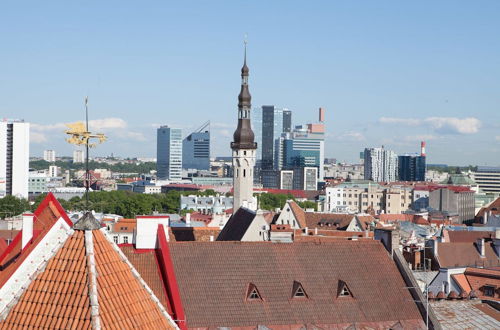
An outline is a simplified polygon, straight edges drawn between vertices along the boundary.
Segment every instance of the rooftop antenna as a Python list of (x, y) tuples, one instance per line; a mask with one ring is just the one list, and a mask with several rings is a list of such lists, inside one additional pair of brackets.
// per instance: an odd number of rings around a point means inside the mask
[[(80, 122), (65, 124), (70, 128), (64, 132), (70, 136), (70, 137), (66, 139), (67, 142), (78, 146), (84, 145), (86, 149), (85, 176), (84, 182), (86, 193), (85, 192), (86, 199), (85, 206), (87, 213), (89, 210), (89, 192), (91, 184), (91, 174), (89, 168), (89, 148), (92, 148), (99, 144), (103, 143), (107, 138), (104, 134), (100, 133), (92, 133), (89, 131), (88, 108), (88, 96), (86, 96), (84, 101), (85, 111), (85, 124)], [(97, 139), (98, 140), (94, 143), (89, 142), (93, 139)]]

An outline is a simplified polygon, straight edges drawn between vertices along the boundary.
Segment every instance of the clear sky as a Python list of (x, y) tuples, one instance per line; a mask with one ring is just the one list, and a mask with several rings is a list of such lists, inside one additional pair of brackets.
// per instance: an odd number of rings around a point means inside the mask
[(417, 152), (421, 138), (427, 140), (428, 163), (500, 165), (500, 1), (175, 1), (123, 1), (1, 1), (0, 6), (0, 113), (6, 118), (22, 118), (31, 123), (31, 156), (41, 156), (44, 149), (55, 149), (59, 155), (70, 155), (72, 148), (64, 140), (64, 123), (83, 120), (83, 98), (88, 94), (93, 127), (110, 136), (108, 141), (93, 152), (100, 155), (156, 157), (156, 128), (161, 124), (183, 128), (185, 134), (211, 119), (213, 142), (212, 155), (230, 155), (229, 145), (236, 123), (244, 34), (248, 33), (248, 59), (253, 106), (273, 104), (293, 110), (293, 125), (317, 120), (317, 107), (327, 108), (326, 123), (327, 128), (326, 155), (342, 161), (356, 161), (363, 147), (383, 145), (398, 152)]

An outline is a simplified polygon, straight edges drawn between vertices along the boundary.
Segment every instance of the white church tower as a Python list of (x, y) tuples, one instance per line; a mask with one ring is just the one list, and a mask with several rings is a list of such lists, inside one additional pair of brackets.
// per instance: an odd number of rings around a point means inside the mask
[(250, 118), (251, 102), (251, 96), (249, 92), (248, 83), (249, 69), (246, 64), (246, 41), (245, 46), (244, 64), (241, 70), (241, 74), (242, 80), (240, 93), (238, 97), (239, 101), (238, 106), (238, 125), (236, 130), (233, 135), (233, 142), (231, 144), (233, 164), (233, 177), (234, 199), (233, 205), (234, 213), (241, 207), (245, 207), (252, 210), (257, 210), (256, 198), (253, 197), (253, 183), (257, 144), (254, 140), (254, 134), (251, 128)]

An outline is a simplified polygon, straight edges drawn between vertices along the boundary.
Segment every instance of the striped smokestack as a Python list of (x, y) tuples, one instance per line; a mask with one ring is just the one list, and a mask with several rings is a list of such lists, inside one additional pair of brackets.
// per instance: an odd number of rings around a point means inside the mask
[(425, 157), (426, 155), (425, 146), (426, 148), (426, 143), (425, 141), (421, 141), (421, 156)]

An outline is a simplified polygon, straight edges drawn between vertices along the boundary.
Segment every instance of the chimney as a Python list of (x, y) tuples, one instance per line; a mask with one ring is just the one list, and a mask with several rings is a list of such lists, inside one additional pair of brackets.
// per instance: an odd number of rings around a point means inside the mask
[(425, 147), (426, 149), (426, 143), (425, 141), (421, 141), (421, 156), (426, 157), (426, 152)]
[(488, 212), (486, 209), (483, 215), (482, 224), (485, 224), (486, 225), (488, 221)]
[(214, 240), (214, 236), (212, 235), (210, 235), (210, 242), (213, 242)]
[(304, 230), (304, 234), (307, 235), (308, 235), (308, 227), (305, 227)]
[(496, 228), (495, 233), (495, 239), (500, 239), (500, 228)]
[(438, 240), (433, 240), (433, 243), (432, 248), (434, 256), (437, 257), (438, 255)]
[(33, 228), (34, 214), (28, 213), (22, 215), (22, 250), (26, 246), (33, 237)]
[(477, 239), (476, 243), (477, 247), (479, 253), (481, 258), (485, 258), (485, 242), (484, 238), (479, 238), (481, 239)]
[(315, 235), (318, 235), (318, 229), (316, 226), (315, 231)]
[(319, 122), (321, 122), (321, 123), (325, 121), (325, 109), (321, 107), (319, 109)]
[(187, 226), (191, 226), (191, 215), (190, 213), (186, 213), (185, 218), (186, 227)]

